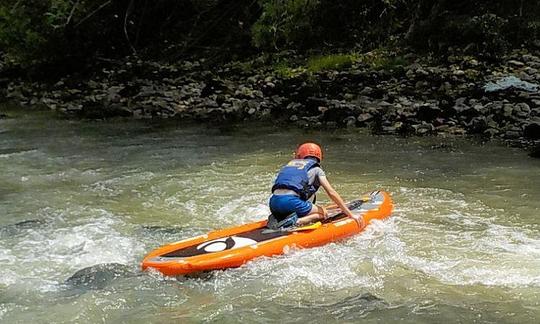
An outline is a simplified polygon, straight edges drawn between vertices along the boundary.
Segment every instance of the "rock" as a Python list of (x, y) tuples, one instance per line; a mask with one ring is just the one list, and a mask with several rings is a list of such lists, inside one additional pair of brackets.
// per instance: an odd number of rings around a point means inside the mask
[(417, 134), (420, 135), (425, 135), (430, 134), (434, 132), (435, 128), (431, 123), (423, 123), (419, 125), (414, 125), (412, 126)]
[(510, 60), (509, 59), (508, 64), (518, 67), (523, 67), (525, 64), (522, 62), (515, 60)]
[(504, 133), (504, 137), (507, 139), (518, 139), (521, 135), (522, 134), (521, 129), (515, 126), (510, 126)]
[(494, 137), (495, 135), (499, 134), (499, 131), (497, 129), (493, 128), (489, 128), (487, 129), (483, 132), (484, 136), (486, 136), (490, 138)]
[(382, 108), (386, 108), (394, 106), (392, 104), (386, 101), (383, 100), (379, 102), (378, 101), (377, 106), (378, 106)]
[(78, 271), (66, 280), (65, 284), (73, 288), (98, 290), (106, 287), (120, 278), (132, 277), (137, 275), (131, 268), (125, 265), (116, 263), (108, 263), (106, 264), (100, 264), (85, 268)]
[(363, 113), (359, 115), (358, 114), (357, 120), (358, 122), (363, 123), (369, 121), (373, 119), (373, 115), (372, 115), (369, 113)]
[(360, 95), (370, 95), (373, 91), (374, 90), (370, 87), (365, 87), (360, 91)]
[(502, 91), (512, 88), (525, 91), (534, 92), (538, 91), (539, 87), (537, 84), (531, 83), (520, 79), (514, 76), (508, 76), (500, 79), (494, 82), (490, 82), (486, 84), (483, 88), (486, 93)]
[(441, 112), (440, 108), (433, 104), (424, 104), (418, 108), (417, 114), (417, 118), (423, 121), (429, 121), (433, 120), (441, 114)]
[(290, 110), (299, 111), (303, 105), (299, 103), (295, 102), (290, 102), (286, 107), (287, 110)]
[(527, 115), (530, 114), (531, 110), (530, 106), (526, 103), (525, 103), (522, 102), (515, 105), (515, 110), (519, 110), (518, 111)]
[(512, 115), (514, 111), (514, 106), (511, 104), (505, 104), (503, 107), (503, 116), (508, 117), (512, 116)]
[(534, 158), (540, 158), (540, 144), (538, 144), (532, 148), (529, 154), (529, 156), (533, 157)]
[(353, 116), (347, 116), (343, 121), (347, 128), (353, 127), (356, 126), (356, 118)]
[(524, 127), (523, 132), (523, 136), (530, 139), (540, 139), (540, 122), (534, 121), (536, 122), (531, 122)]
[(456, 115), (466, 117), (471, 117), (478, 116), (480, 112), (476, 110), (469, 106), (469, 105), (465, 104), (466, 98), (458, 98), (455, 102), (453, 109), (455, 111)]
[(487, 129), (488, 125), (486, 117), (482, 116), (480, 116), (472, 118), (468, 126), (470, 134), (471, 133), (482, 133)]
[(316, 109), (320, 112), (323, 113), (329, 109), (328, 107), (324, 106), (320, 106)]

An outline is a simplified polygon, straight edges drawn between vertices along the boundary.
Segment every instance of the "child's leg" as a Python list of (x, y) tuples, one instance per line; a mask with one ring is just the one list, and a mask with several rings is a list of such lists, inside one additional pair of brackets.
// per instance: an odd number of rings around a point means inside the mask
[(311, 223), (316, 221), (323, 220), (326, 218), (327, 214), (326, 209), (323, 207), (315, 205), (312, 205), (312, 209), (311, 210), (307, 215), (300, 218), (298, 220), (296, 223), (298, 225), (303, 225)]

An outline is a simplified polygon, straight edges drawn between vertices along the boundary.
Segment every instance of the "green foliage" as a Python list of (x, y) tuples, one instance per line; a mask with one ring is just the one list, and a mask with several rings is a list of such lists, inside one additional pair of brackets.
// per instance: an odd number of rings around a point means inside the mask
[(391, 70), (397, 70), (401, 69), (408, 64), (407, 60), (401, 56), (397, 56), (383, 49), (378, 49), (365, 54), (359, 55), (358, 61), (368, 65), (373, 69), (390, 71)]
[(280, 63), (276, 64), (274, 68), (274, 72), (279, 76), (283, 78), (287, 78), (288, 79), (297, 77), (307, 72), (305, 68), (301, 66), (297, 67), (291, 67), (288, 63), (284, 62)]
[(339, 1), (331, 0), (260, 0), (262, 11), (261, 15), (252, 28), (252, 35), (254, 45), (265, 50), (280, 50), (285, 48), (304, 49), (310, 48), (333, 47), (337, 44), (341, 46), (376, 47), (390, 39), (394, 32), (405, 30), (409, 19), (407, 7), (414, 0), (343, 0)]
[(354, 61), (358, 58), (356, 54), (333, 54), (329, 55), (314, 57), (309, 59), (307, 64), (309, 72), (317, 72), (330, 69), (338, 70), (343, 68), (350, 67)]
[(24, 1), (6, 0), (0, 6), (0, 48), (4, 49), (3, 54), (5, 59), (13, 64), (29, 65), (62, 58), (65, 53), (70, 51), (69, 43), (64, 37), (70, 23), (81, 14), (94, 8), (96, 1), (54, 0), (28, 0)]
[[(84, 62), (90, 62), (98, 56), (112, 58), (135, 53), (174, 60), (190, 54), (208, 55), (214, 49), (222, 59), (227, 55), (234, 58), (257, 53), (252, 45), (267, 53), (291, 50), (305, 53), (311, 49), (332, 53), (336, 50), (365, 52), (400, 44), (441, 54), (453, 51), (461, 51), (473, 55), (496, 56), (518, 46), (540, 47), (540, 1), (492, 0), (305, 0), (174, 0), (1, 0), (0, 5), (0, 65), (17, 64), (24, 67), (50, 64), (55, 71), (66, 66), (76, 69)], [(376, 53), (369, 56), (356, 56), (349, 54), (314, 57), (309, 62), (273, 63), (275, 70), (286, 76), (337, 68), (344, 68), (358, 60), (381, 69), (393, 69), (403, 65), (403, 60), (392, 55)]]
[(316, 33), (316, 25), (313, 19), (319, 6), (319, 0), (262, 0), (260, 2), (263, 9), (263, 13), (254, 25), (252, 29), (253, 41), (256, 46), (260, 48), (277, 50), (284, 47), (294, 48), (299, 47), (303, 47), (311, 43)]
[(43, 7), (39, 7), (39, 3), (19, 4), (11, 2), (0, 5), (0, 46), (3, 50), (3, 54), (6, 60), (14, 62), (22, 60), (23, 61), (27, 60), (35, 56), (46, 41), (48, 31), (44, 19), (35, 13), (40, 11)]

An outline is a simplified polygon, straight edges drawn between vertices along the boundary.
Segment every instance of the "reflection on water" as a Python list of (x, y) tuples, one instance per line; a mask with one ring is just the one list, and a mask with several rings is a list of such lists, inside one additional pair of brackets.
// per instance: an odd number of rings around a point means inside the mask
[[(266, 322), (278, 319), (283, 322), (353, 322), (360, 319), (369, 322), (500, 322), (529, 323), (540, 317), (540, 223), (537, 217), (540, 207), (540, 161), (527, 158), (523, 152), (492, 143), (484, 145), (467, 140), (440, 138), (397, 138), (344, 131), (307, 133), (248, 124), (222, 130), (209, 126), (119, 121), (93, 122), (56, 120), (46, 115), (26, 115), (18, 113), (16, 118), (0, 120), (0, 254), (0, 322), (117, 322)], [(396, 209), (392, 219), (372, 224), (366, 232), (351, 239), (308, 250), (294, 250), (283, 256), (257, 259), (240, 268), (215, 272), (203, 277), (172, 279), (153, 273), (139, 274), (139, 263), (145, 253), (166, 242), (176, 241), (216, 229), (264, 218), (268, 212), (266, 204), (273, 175), (290, 156), (297, 142), (311, 138), (324, 144), (326, 158), (323, 165), (341, 195), (351, 199), (371, 189), (387, 189), (395, 199)]]

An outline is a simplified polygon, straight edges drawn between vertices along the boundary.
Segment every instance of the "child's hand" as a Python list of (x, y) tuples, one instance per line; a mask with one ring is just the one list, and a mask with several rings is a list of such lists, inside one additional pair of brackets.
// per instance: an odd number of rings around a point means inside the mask
[(360, 214), (356, 215), (351, 213), (350, 219), (351, 218), (356, 221), (359, 227), (362, 228), (364, 227), (364, 222), (363, 218)]

